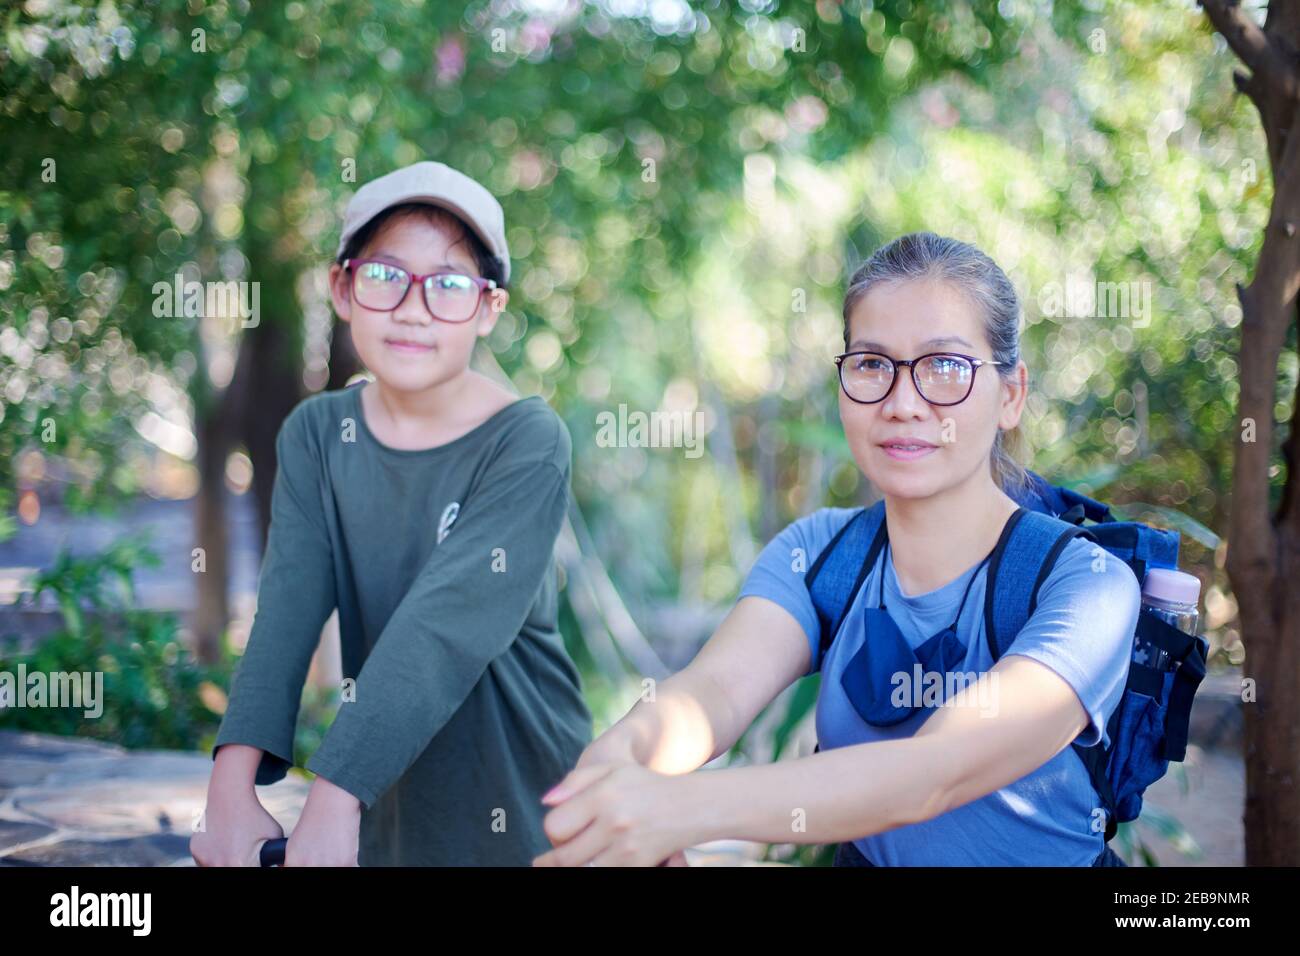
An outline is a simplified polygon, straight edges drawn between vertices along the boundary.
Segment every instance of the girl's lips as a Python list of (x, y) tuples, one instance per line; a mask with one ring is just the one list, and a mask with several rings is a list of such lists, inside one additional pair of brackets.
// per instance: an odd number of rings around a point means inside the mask
[(919, 444), (912, 447), (906, 447), (900, 444), (882, 444), (881, 448), (891, 458), (908, 461), (922, 458), (937, 450), (937, 446), (923, 444)]
[(430, 344), (425, 344), (407, 340), (393, 339), (385, 339), (384, 344), (388, 347), (396, 351), (414, 354), (424, 353), (433, 350), (434, 346)]

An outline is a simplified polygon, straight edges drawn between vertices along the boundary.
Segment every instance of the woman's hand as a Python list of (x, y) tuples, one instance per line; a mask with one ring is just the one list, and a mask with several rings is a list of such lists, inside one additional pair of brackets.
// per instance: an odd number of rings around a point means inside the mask
[[(575, 765), (574, 770), (606, 764), (622, 765), (639, 763), (635, 756), (632, 745), (626, 734), (620, 732), (617, 726), (595, 740), (584, 749)], [(556, 792), (563, 782), (550, 792)]]
[[(574, 771), (602, 765), (629, 765), (640, 766), (629, 737), (626, 733), (617, 733), (619, 728), (615, 727), (591, 743), (582, 753), (575, 766)], [(679, 850), (658, 865), (674, 867), (690, 865), (683, 852)], [(559, 798), (563, 798), (565, 784), (571, 784), (573, 775), (571, 774), (547, 795), (559, 793)], [(553, 805), (558, 799), (553, 797), (548, 801), (545, 797), (543, 801)]]
[(632, 763), (605, 763), (573, 770), (559, 785), (543, 797), (543, 803), (556, 807), (544, 818), (543, 827), (555, 848), (533, 860), (535, 866), (624, 866), (687, 865), (682, 850), (697, 843), (704, 834), (694, 795), (702, 789), (695, 775), (667, 776)]
[(291, 834), (285, 848), (285, 866), (357, 866), (360, 813), (360, 801), (350, 793), (318, 776), (312, 785), (298, 823)]

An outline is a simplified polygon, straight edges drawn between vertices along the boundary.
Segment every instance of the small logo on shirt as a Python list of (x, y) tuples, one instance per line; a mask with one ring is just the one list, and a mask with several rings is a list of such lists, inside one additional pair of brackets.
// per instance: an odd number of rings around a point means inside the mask
[(441, 543), (445, 538), (456, 519), (460, 510), (460, 506), (458, 502), (450, 502), (442, 513), (439, 523), (437, 535), (437, 543)]

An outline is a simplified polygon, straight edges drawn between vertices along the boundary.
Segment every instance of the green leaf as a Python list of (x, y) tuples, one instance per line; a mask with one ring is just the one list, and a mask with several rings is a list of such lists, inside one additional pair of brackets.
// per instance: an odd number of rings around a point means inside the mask
[(785, 714), (773, 733), (773, 761), (779, 759), (792, 732), (816, 705), (820, 684), (819, 675), (800, 681), (796, 686)]

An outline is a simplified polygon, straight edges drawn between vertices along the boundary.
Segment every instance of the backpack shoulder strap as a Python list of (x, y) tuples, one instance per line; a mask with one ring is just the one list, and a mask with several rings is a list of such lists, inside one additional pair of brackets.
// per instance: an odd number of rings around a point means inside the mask
[[(1040, 588), (1054, 567), (1060, 554), (1072, 539), (1081, 537), (1096, 541), (1096, 537), (1084, 528), (1052, 516), (1022, 509), (1009, 520), (990, 562), (986, 583), (985, 632), (994, 661), (999, 660), (1023, 628), (1035, 609)], [(1084, 748), (1074, 744), (1073, 748), (1081, 759), (1106, 811), (1105, 841), (1110, 841), (1117, 829), (1115, 796), (1107, 774), (1108, 754), (1099, 746)]]
[(820, 645), (819, 660), (823, 659), (846, 614), (887, 539), (884, 501), (856, 512), (821, 552), (805, 576), (805, 583), (814, 604), (820, 625)]
[(994, 550), (987, 572), (984, 616), (985, 634), (993, 660), (999, 660), (1023, 628), (1035, 609), (1039, 590), (1069, 541), (1077, 537), (1095, 538), (1089, 531), (1046, 514), (1022, 508), (1010, 517)]

